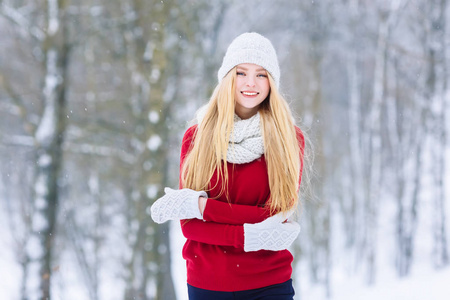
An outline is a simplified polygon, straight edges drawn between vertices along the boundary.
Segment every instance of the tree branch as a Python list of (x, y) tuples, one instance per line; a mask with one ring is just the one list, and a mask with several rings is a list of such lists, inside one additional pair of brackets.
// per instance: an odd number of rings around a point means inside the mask
[(15, 114), (19, 116), (23, 121), (23, 126), (26, 132), (30, 134), (34, 134), (35, 129), (35, 125), (27, 119), (28, 113), (22, 97), (15, 91), (10, 82), (6, 80), (2, 73), (0, 73), (0, 87), (2, 87), (7, 94), (15, 105), (14, 110), (15, 110)]
[(39, 41), (43, 41), (45, 37), (45, 33), (41, 29), (36, 26), (32, 26), (29, 22), (26, 17), (19, 13), (17, 9), (13, 8), (2, 2), (0, 6), (0, 15), (4, 16), (8, 20), (13, 24), (19, 27), (21, 35), (28, 35), (33, 38)]

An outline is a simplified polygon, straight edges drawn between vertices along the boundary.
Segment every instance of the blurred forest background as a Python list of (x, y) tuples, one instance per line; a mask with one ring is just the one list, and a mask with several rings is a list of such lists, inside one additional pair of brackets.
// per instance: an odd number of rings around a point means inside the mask
[(172, 266), (169, 224), (155, 226), (149, 216), (149, 207), (162, 193), (165, 186), (177, 187), (180, 141), (197, 108), (205, 103), (217, 82), (216, 74), (227, 46), (233, 38), (245, 31), (256, 31), (268, 37), (277, 49), (282, 72), (281, 89), (288, 99), (300, 126), (310, 135), (314, 150), (313, 198), (303, 199), (302, 232), (295, 245), (294, 278), (299, 299), (311, 288), (319, 290), (317, 299), (332, 298), (339, 283), (347, 278), (358, 278), (367, 285), (374, 285), (387, 273), (403, 279), (424, 265), (434, 270), (444, 269), (449, 263), (450, 200), (449, 147), (450, 60), (449, 9), (446, 0), (271, 0), (226, 1), (218, 0), (0, 0), (0, 226), (0, 289), (3, 299), (121, 299), (176, 299), (176, 290), (186, 288), (173, 282), (174, 272), (185, 272)]

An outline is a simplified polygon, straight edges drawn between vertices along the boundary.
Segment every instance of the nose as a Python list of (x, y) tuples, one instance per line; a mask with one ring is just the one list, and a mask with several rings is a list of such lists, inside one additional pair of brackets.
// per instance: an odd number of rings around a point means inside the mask
[(255, 85), (255, 81), (253, 77), (252, 76), (248, 76), (247, 79), (247, 83), (245, 84), (249, 87), (254, 87)]

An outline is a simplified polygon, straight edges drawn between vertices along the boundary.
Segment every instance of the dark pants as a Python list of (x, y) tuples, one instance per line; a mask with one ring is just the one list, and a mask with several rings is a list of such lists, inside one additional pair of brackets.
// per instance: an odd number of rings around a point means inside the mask
[(295, 294), (292, 284), (292, 280), (291, 279), (283, 283), (256, 289), (233, 292), (224, 292), (207, 290), (194, 287), (188, 284), (188, 290), (189, 300), (258, 300), (293, 300), (293, 297)]

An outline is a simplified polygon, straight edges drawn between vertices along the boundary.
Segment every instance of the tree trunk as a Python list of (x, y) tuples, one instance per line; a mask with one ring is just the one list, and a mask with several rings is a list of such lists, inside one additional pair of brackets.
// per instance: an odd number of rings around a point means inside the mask
[(449, 263), (446, 211), (445, 186), (444, 184), (446, 160), (445, 162), (446, 140), (446, 98), (448, 76), (446, 68), (446, 47), (445, 43), (446, 11), (446, 0), (432, 1), (430, 15), (431, 13), (431, 27), (429, 48), (430, 58), (429, 63), (431, 64), (430, 71), (434, 73), (430, 75), (430, 88), (433, 92), (431, 95), (432, 118), (430, 121), (432, 129), (430, 132), (432, 137), (433, 176), (435, 189), (434, 202), (433, 230), (434, 242), (434, 263), (436, 267), (443, 267)]
[(124, 299), (176, 299), (175, 290), (173, 285), (170, 264), (169, 224), (157, 225), (151, 221), (148, 213), (151, 203), (162, 195), (163, 188), (168, 185), (167, 167), (169, 163), (169, 131), (167, 122), (168, 104), (165, 98), (168, 76), (168, 59), (171, 49), (166, 48), (166, 31), (165, 24), (170, 17), (170, 10), (175, 5), (169, 2), (132, 0), (132, 9), (137, 18), (129, 24), (129, 32), (126, 37), (129, 48), (128, 59), (132, 82), (133, 95), (132, 100), (132, 113), (136, 121), (136, 131), (133, 136), (145, 146), (138, 157), (136, 166), (132, 176), (135, 185), (133, 189), (139, 194), (139, 200), (131, 202), (133, 206), (134, 216), (139, 225), (132, 251), (132, 257), (127, 266), (129, 273)]
[[(66, 129), (66, 97), (65, 93), (69, 52), (66, 40), (64, 17), (67, 2), (63, 0), (47, 0), (46, 8), (48, 16), (47, 35), (43, 45), (45, 56), (43, 98), (44, 98), (44, 110), (35, 134), (36, 160), (34, 186), (34, 211), (32, 221), (32, 236), (28, 242), (27, 249), (27, 256), (30, 263), (27, 284), (27, 299), (38, 299), (47, 300), (51, 299), (51, 279), (53, 266), (54, 242), (57, 226), (57, 215), (59, 202), (58, 179), (63, 157), (62, 145)], [(35, 285), (39, 281), (39, 287)]]
[(365, 210), (367, 223), (366, 228), (367, 254), (367, 282), (372, 285), (375, 281), (376, 273), (377, 234), (378, 222), (378, 207), (380, 198), (381, 180), (382, 165), (381, 160), (382, 155), (381, 124), (381, 107), (383, 102), (386, 66), (387, 42), (389, 27), (386, 19), (382, 19), (379, 24), (377, 45), (375, 57), (374, 83), (373, 88), (373, 96), (370, 107), (369, 114), (368, 134), (366, 142), (368, 147), (368, 161), (370, 165), (367, 166), (368, 183), (366, 209)]
[(349, 155), (350, 196), (346, 207), (344, 220), (346, 228), (346, 246), (350, 249), (356, 249), (356, 256), (351, 261), (351, 269), (355, 268), (361, 260), (363, 252), (364, 229), (365, 225), (364, 211), (364, 207), (363, 203), (366, 203), (364, 189), (365, 185), (364, 176), (364, 158), (363, 145), (361, 140), (364, 130), (362, 126), (363, 124), (361, 93), (361, 72), (358, 68), (358, 63), (359, 55), (357, 41), (358, 33), (356, 24), (360, 23), (360, 13), (357, 3), (349, 2), (348, 7), (350, 14), (350, 19), (349, 26), (353, 31), (354, 40), (351, 41), (349, 47), (347, 70), (348, 74), (349, 105), (348, 109), (349, 147)]

